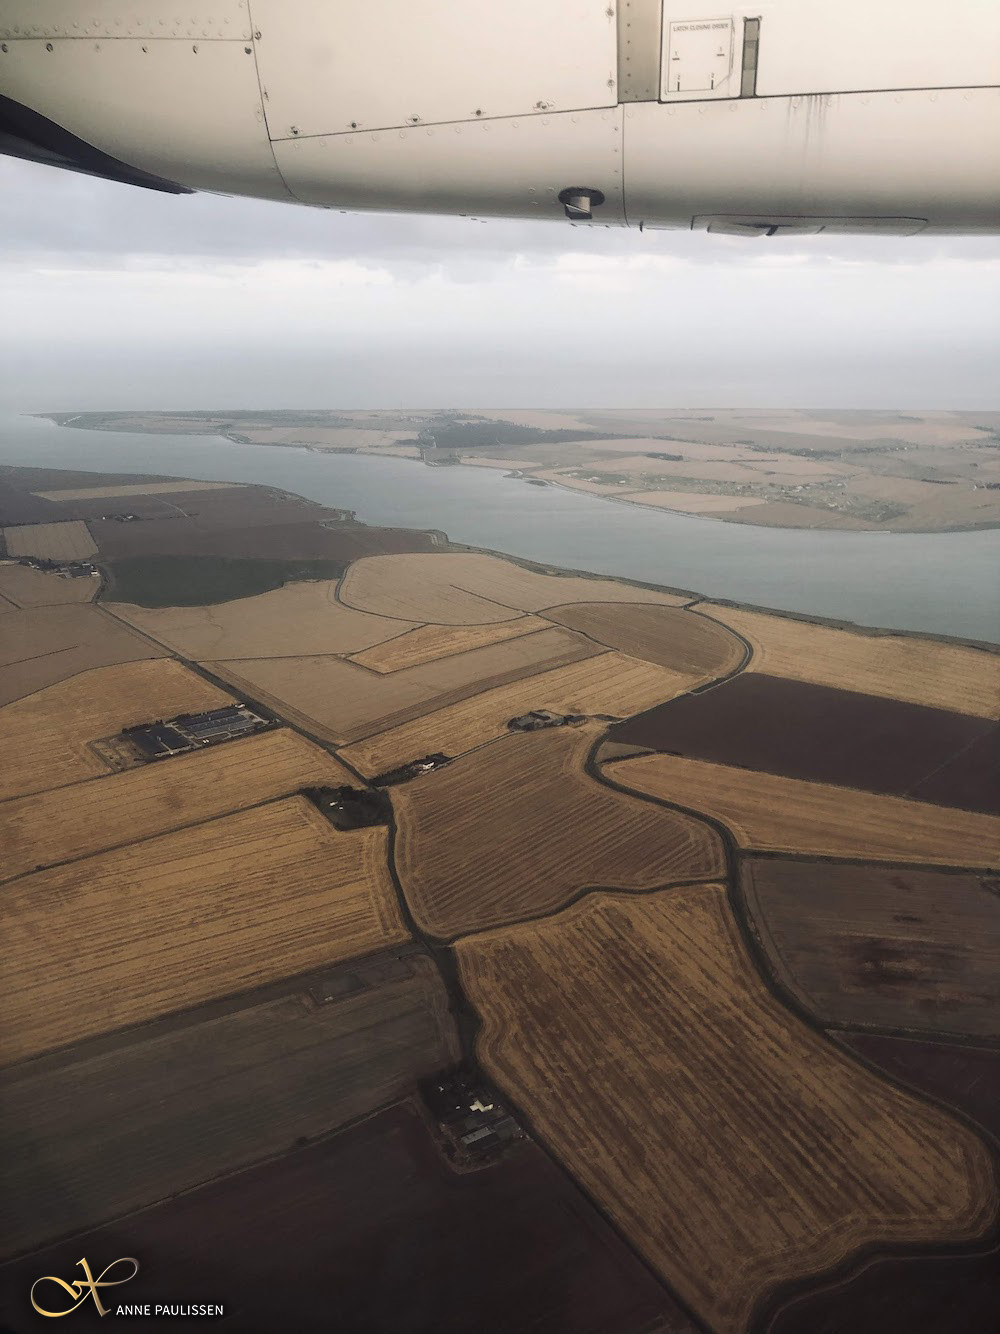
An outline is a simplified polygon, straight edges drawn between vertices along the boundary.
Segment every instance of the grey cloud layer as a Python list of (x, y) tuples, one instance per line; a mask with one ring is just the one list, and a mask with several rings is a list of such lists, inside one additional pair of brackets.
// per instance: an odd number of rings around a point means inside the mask
[(996, 238), (826, 239), (747, 242), (698, 234), (574, 229), (563, 225), (364, 215), (209, 196), (170, 197), (0, 157), (0, 404), (31, 410), (96, 407), (493, 405), (498, 406), (831, 406), (990, 407), (997, 401), (993, 368), (1000, 339), (1000, 242)]

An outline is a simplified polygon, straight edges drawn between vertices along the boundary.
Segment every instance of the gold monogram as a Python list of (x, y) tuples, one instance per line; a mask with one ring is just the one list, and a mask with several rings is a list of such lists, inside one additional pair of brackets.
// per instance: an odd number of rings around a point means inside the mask
[[(103, 1305), (98, 1292), (99, 1288), (117, 1286), (127, 1282), (135, 1277), (139, 1269), (138, 1261), (133, 1257), (122, 1257), (108, 1265), (96, 1279), (92, 1275), (88, 1261), (84, 1258), (76, 1263), (83, 1269), (84, 1278), (73, 1283), (54, 1276), (47, 1276), (37, 1279), (31, 1288), (31, 1303), (36, 1312), (44, 1316), (56, 1318), (68, 1315), (82, 1304), (91, 1295), (102, 1318), (109, 1310)], [(39, 1305), (35, 1298), (35, 1290), (41, 1283), (55, 1283), (72, 1299), (73, 1304), (64, 1310), (56, 1311), (48, 1310)], [(131, 1274), (116, 1280), (109, 1280), (105, 1276), (119, 1264), (131, 1264), (133, 1268)]]

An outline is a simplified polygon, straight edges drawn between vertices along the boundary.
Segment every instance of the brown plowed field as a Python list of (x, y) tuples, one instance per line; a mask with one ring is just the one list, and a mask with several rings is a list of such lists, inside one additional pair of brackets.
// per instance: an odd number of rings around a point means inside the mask
[(528, 679), (483, 692), (450, 707), (430, 713), (349, 746), (343, 757), (364, 773), (372, 776), (438, 750), (454, 757), (508, 733), (507, 721), (532, 710), (547, 709), (558, 713), (603, 714), (622, 717), (687, 689), (688, 677), (611, 651), (578, 663), (543, 672)]
[(53, 572), (47, 572), (20, 565), (0, 565), (0, 595), (20, 607), (29, 607), (92, 602), (99, 586), (99, 580), (91, 577), (67, 578)]
[(937, 1040), (927, 1040), (854, 1032), (839, 1032), (834, 1035), (837, 1041), (889, 1075), (938, 1100), (960, 1110), (1000, 1140), (1000, 1050)]
[(431, 552), (438, 545), (432, 533), (374, 527), (338, 519), (338, 512), (303, 499), (256, 486), (231, 486), (208, 490), (187, 488), (168, 495), (148, 494), (145, 498), (110, 500), (78, 500), (75, 505), (90, 512), (140, 512), (135, 506), (143, 505), (151, 520), (126, 524), (94, 517), (90, 528), (103, 556), (109, 558), (162, 555), (252, 557), (303, 559), (321, 558), (347, 560), (388, 552)]
[(584, 772), (584, 760), (600, 728), (566, 728), (512, 736), (392, 791), (397, 824), (396, 868), (413, 915), (424, 930), (445, 939), (554, 912), (586, 888), (607, 885), (630, 890), (648, 890), (673, 882), (711, 878), (726, 872), (723, 843), (707, 824), (620, 794), (598, 784)]
[(386, 550), (400, 552), (433, 551), (436, 543), (430, 534), (400, 530), (383, 530), (348, 524), (331, 528), (314, 521), (300, 521), (289, 524), (270, 523), (260, 526), (208, 528), (191, 519), (178, 517), (169, 521), (123, 524), (113, 521), (90, 521), (103, 558), (110, 559), (137, 556), (180, 556), (259, 557), (275, 559), (329, 559), (349, 561)]
[(764, 1327), (766, 1334), (903, 1334), (995, 1334), (1000, 1306), (1000, 1253), (995, 1249), (988, 1255), (957, 1256), (924, 1254), (901, 1258), (879, 1258), (837, 1285), (824, 1285), (791, 1300)]
[(548, 614), (550, 618), (623, 653), (690, 675), (692, 687), (734, 671), (742, 661), (746, 650), (738, 638), (709, 620), (680, 608), (616, 603), (590, 603), (558, 608)]
[(211, 670), (266, 703), (276, 711), (331, 741), (353, 741), (374, 731), (395, 726), (418, 726), (428, 710), (441, 709), (510, 682), (589, 659), (599, 651), (594, 645), (564, 629), (554, 627), (534, 635), (524, 636), (389, 674), (380, 674), (335, 657), (274, 658), (212, 662)]
[(340, 598), (349, 605), (378, 614), (443, 624), (476, 624), (506, 619), (518, 613), (579, 602), (610, 601), (654, 603), (660, 605), (680, 605), (690, 599), (659, 591), (639, 588), (612, 580), (535, 573), (498, 557), (478, 554), (440, 553), (428, 555), (374, 557), (355, 563), (343, 578)]
[[(446, 993), (434, 964), (425, 956), (392, 954), (227, 1002), (207, 1005), (181, 1020), (167, 1021), (9, 1069), (0, 1076), (0, 1130), (5, 1162), (0, 1248), (7, 1255), (144, 1206), (286, 1149), (302, 1136), (317, 1136), (410, 1092), (415, 1082), (453, 1064), (459, 1056)], [(318, 1005), (309, 992), (331, 998)]]
[(992, 1157), (983, 1142), (956, 1120), (878, 1080), (796, 1019), (767, 991), (746, 951), (721, 886), (698, 886), (643, 896), (593, 896), (548, 921), (468, 939), (456, 946), (464, 987), (484, 1020), (478, 1047), (486, 1070), (515, 1096), (546, 1143), (716, 1334), (743, 1332), (756, 1302), (780, 1283), (830, 1268), (864, 1246), (963, 1241), (985, 1232), (997, 1207)]
[(295, 797), (21, 878), (5, 889), (8, 964), (0, 978), (0, 1006), (4, 1013), (5, 1061), (13, 1061), (223, 995), (370, 952), (407, 938), (387, 867), (387, 832), (382, 826), (338, 833), (304, 797)]
[(7, 758), (0, 768), (0, 800), (108, 774), (107, 766), (90, 747), (90, 742), (115, 734), (123, 728), (183, 713), (212, 709), (232, 702), (233, 697), (168, 657), (86, 671), (0, 708), (0, 752)]
[(162, 656), (166, 651), (134, 633), (93, 605), (69, 604), (59, 606), (26, 608), (7, 615), (0, 659), (0, 706), (94, 668)]
[(608, 763), (605, 771), (614, 781), (630, 789), (715, 817), (727, 825), (741, 847), (838, 857), (993, 868), (1000, 865), (1000, 818), (892, 797), (873, 795), (825, 784), (806, 782), (662, 754)]
[(689, 694), (658, 706), (612, 730), (612, 739), (701, 760), (817, 782), (830, 783), (1000, 815), (1000, 780), (995, 762), (1000, 751), (1000, 725), (976, 717), (757, 673), (744, 673), (700, 695)]
[(751, 670), (978, 716), (995, 720), (1000, 712), (1000, 656), (984, 651), (927, 639), (843, 630), (711, 603), (698, 604), (701, 611), (742, 634), (754, 648)]
[(114, 614), (191, 660), (228, 659), (351, 653), (398, 635), (408, 627), (394, 620), (355, 611), (337, 603), (335, 581), (295, 582), (266, 593), (209, 606), (151, 608), (117, 602)]
[(37, 523), (5, 528), (2, 533), (10, 556), (32, 556), (50, 560), (85, 560), (95, 555), (98, 549), (85, 522), (71, 521), (48, 523)]
[(353, 655), (353, 661), (374, 671), (389, 673), (550, 628), (549, 621), (534, 616), (526, 615), (517, 619), (471, 626), (450, 626), (426, 625), (403, 633), (392, 639)]
[(966, 1034), (984, 1037), (1000, 1035), (1000, 896), (985, 887), (980, 877), (920, 871), (752, 858), (742, 862), (741, 884), (751, 921), (777, 978), (822, 1023)]
[(292, 732), (282, 729), (122, 772), (96, 782), (92, 780), (0, 804), (0, 879), (136, 842), (296, 792), (307, 786), (334, 786), (354, 783), (354, 777), (330, 755)]
[[(415, 1109), (404, 1103), (333, 1137), (206, 1187), (5, 1268), (0, 1320), (18, 1332), (38, 1323), (25, 1296), (38, 1274), (75, 1275), (79, 1256), (142, 1256), (142, 1273), (119, 1293), (138, 1303), (180, 1291), (225, 1304), (225, 1318), (238, 1334), (316, 1334), (337, 1329), (345, 1334), (660, 1334), (694, 1334), (693, 1325), (561, 1172), (531, 1143), (489, 1168), (457, 1175), (447, 1167)], [(78, 1329), (89, 1317), (77, 1311), (73, 1322)]]

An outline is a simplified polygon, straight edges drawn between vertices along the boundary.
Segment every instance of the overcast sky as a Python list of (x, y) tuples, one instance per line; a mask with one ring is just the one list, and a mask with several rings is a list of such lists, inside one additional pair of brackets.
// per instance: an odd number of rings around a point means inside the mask
[(592, 230), (554, 224), (357, 215), (206, 195), (172, 197), (0, 157), (0, 405), (21, 410), (269, 406), (378, 407), (819, 406), (995, 409), (1000, 329), (1000, 238), (824, 238), (744, 240), (686, 233)]

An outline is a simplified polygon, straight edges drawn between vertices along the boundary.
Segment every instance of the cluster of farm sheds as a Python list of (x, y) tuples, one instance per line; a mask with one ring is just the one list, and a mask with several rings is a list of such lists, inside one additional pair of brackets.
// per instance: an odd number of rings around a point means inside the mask
[[(1, 619), (37, 657), (34, 685), (19, 660), (0, 664), (0, 747), (15, 759), (0, 778), (9, 961), (0, 984), (6, 1021), (0, 1112), (9, 1153), (1, 1221), (8, 1261), (2, 1323), (28, 1329), (23, 1297), (37, 1273), (60, 1274), (127, 1238), (152, 1267), (196, 1241), (201, 1278), (239, 1296), (239, 1328), (323, 1328), (331, 1284), (347, 1327), (628, 1334), (652, 1328), (805, 1334), (819, 1328), (883, 1329), (887, 1304), (915, 1331), (988, 1329), (995, 1306), (1000, 977), (999, 823), (989, 759), (996, 746), (997, 656), (976, 647), (820, 626), (625, 584), (531, 571), (494, 557), (431, 551), (355, 558), (345, 574), (200, 608), (43, 600), (36, 580), (0, 581)], [(269, 1283), (246, 1277), (245, 1254), (268, 1239)]]

